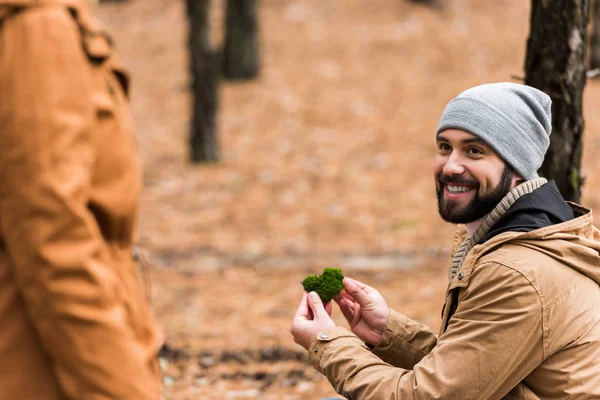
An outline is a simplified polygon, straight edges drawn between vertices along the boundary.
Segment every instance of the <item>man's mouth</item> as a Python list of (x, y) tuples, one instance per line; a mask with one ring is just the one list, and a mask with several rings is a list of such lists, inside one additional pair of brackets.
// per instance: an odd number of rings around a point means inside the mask
[(446, 190), (451, 194), (458, 194), (467, 192), (474, 189), (474, 187), (466, 185), (446, 184)]

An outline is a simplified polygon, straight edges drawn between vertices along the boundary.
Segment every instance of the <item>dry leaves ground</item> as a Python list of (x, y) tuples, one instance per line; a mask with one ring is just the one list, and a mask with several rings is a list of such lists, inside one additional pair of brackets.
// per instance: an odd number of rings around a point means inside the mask
[[(97, 11), (114, 36), (118, 51), (134, 77), (132, 103), (145, 170), (140, 223), (140, 243), (152, 263), (154, 308), (167, 336), (168, 349), (164, 352), (165, 398), (172, 400), (246, 398), (277, 399), (317, 399), (336, 396), (328, 382), (307, 365), (305, 353), (292, 340), (288, 327), (301, 295), (300, 279), (333, 265), (381, 290), (391, 306), (437, 329), (446, 281), (446, 258), (454, 228), (437, 217), (431, 173), (434, 129), (445, 103), (466, 87), (522, 75), (525, 44), (528, 33), (528, 2), (521, 0), (494, 2), (475, 0), (439, 1), (442, 6), (430, 8), (403, 0), (261, 0), (260, 15), (263, 69), (258, 81), (222, 85), (220, 123), (223, 162), (212, 166), (193, 166), (187, 163), (187, 141), (190, 97), (186, 47), (186, 20), (183, 0), (133, 0), (103, 5)], [(600, 148), (600, 81), (589, 82), (585, 94), (586, 137), (583, 164), (588, 178), (582, 203), (600, 210), (600, 161), (595, 156)], [(215, 43), (219, 43), (223, 1), (213, 1)], [(343, 324), (339, 311), (334, 318)]]

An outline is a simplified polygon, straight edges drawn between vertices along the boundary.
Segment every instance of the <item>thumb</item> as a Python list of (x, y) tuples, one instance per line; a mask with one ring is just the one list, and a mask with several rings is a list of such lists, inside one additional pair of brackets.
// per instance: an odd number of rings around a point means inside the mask
[(321, 317), (325, 314), (327, 314), (327, 313), (322, 302), (322, 301), (319, 296), (316, 292), (310, 292), (308, 298), (308, 302), (311, 309), (315, 318), (316, 319)]
[[(371, 302), (370, 298), (368, 297), (368, 293), (362, 288), (354, 281), (350, 279), (344, 278), (343, 282), (345, 289), (358, 303), (362, 308)], [(365, 287), (366, 289), (366, 284)]]

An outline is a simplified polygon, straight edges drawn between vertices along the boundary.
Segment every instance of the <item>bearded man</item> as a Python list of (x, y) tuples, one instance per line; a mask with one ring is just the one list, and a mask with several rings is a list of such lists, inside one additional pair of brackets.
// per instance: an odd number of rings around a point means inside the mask
[(551, 128), (551, 100), (545, 93), (530, 87), (512, 83), (497, 83), (478, 86), (463, 92), (446, 106), (436, 132), (437, 150), (434, 165), (434, 175), (440, 216), (447, 222), (466, 225), (456, 237), (449, 273), (449, 282), (439, 335), (388, 307), (382, 296), (373, 288), (350, 278), (344, 278), (344, 291), (335, 298), (352, 331), (336, 326), (330, 317), (331, 307), (325, 308), (317, 295), (305, 293), (293, 321), (291, 331), (295, 341), (307, 349), (312, 365), (326, 376), (338, 393), (350, 399), (499, 399), (600, 398), (600, 231), (594, 227), (591, 210), (563, 200), (555, 184), (537, 175), (548, 147)]

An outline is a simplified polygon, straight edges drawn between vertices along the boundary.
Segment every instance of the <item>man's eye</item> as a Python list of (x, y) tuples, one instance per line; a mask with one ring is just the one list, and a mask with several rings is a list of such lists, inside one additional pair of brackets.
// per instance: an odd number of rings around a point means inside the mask
[(441, 143), (438, 145), (438, 149), (442, 151), (451, 151), (451, 146), (446, 143)]
[(467, 151), (471, 154), (483, 154), (483, 151), (480, 149), (476, 147), (472, 147)]

